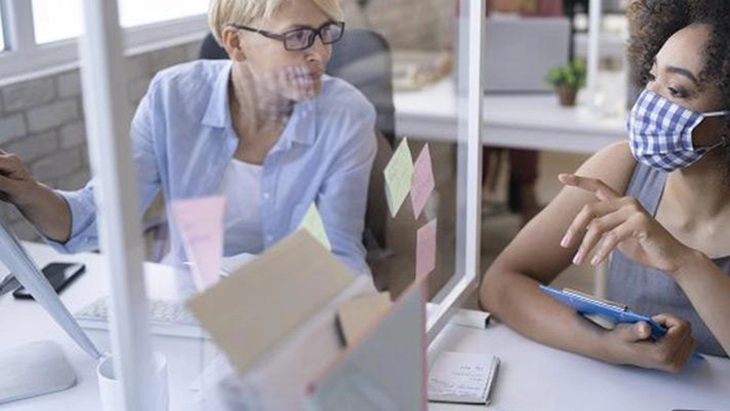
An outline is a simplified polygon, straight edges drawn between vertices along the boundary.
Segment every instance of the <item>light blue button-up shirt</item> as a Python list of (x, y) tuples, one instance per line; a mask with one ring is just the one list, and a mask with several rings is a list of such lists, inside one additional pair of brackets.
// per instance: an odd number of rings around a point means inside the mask
[[(265, 158), (261, 174), (261, 217), (263, 232), (263, 244), (268, 248), (297, 229), (310, 204), (315, 202), (321, 214), (334, 254), (357, 273), (368, 273), (362, 241), (369, 175), (376, 151), (374, 108), (358, 90), (340, 79), (325, 76), (320, 94), (315, 98), (297, 103), (281, 136)], [(239, 141), (233, 128), (229, 107), (230, 61), (195, 61), (162, 71), (155, 78), (138, 108), (132, 124), (133, 158), (137, 171), (141, 210), (145, 210), (161, 189), (169, 209), (170, 200), (200, 197), (220, 194), (222, 179)], [(83, 188), (73, 192), (58, 191), (68, 202), (72, 217), (71, 237), (65, 244), (51, 243), (60, 251), (75, 252), (98, 248), (96, 210), (93, 199), (94, 179)], [(171, 220), (172, 263), (178, 264), (186, 260), (179, 233)]]

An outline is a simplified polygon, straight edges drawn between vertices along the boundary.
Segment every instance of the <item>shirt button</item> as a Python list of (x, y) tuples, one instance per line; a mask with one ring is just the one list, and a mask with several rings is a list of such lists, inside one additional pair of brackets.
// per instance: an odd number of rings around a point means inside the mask
[(271, 242), (273, 239), (274, 238), (270, 235), (266, 236), (266, 238), (267, 242)]
[(264, 199), (267, 200), (271, 197), (270, 196), (269, 193), (264, 193), (263, 196)]

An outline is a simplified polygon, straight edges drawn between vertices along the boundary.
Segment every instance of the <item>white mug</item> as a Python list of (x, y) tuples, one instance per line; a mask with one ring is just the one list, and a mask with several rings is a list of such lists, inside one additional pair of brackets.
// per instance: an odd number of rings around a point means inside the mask
[[(102, 406), (102, 411), (127, 411), (122, 408), (121, 392), (120, 388), (121, 384), (119, 380), (115, 378), (112, 355), (102, 358), (97, 366), (97, 375)], [(154, 411), (168, 411), (168, 380), (167, 361), (165, 356), (161, 353), (157, 352), (153, 352), (153, 375), (152, 388), (150, 393)]]

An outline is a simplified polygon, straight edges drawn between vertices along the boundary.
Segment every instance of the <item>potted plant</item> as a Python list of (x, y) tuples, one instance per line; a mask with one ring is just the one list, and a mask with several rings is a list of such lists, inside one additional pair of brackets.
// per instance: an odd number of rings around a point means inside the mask
[(584, 60), (580, 59), (575, 59), (566, 65), (553, 68), (549, 71), (546, 77), (546, 81), (554, 87), (558, 94), (561, 106), (575, 106), (576, 96), (579, 89), (585, 86), (586, 76), (586, 64)]

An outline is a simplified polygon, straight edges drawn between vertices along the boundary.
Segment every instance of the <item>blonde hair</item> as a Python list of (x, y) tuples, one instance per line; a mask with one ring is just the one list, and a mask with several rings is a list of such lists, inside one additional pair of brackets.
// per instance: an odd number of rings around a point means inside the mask
[[(250, 25), (255, 22), (268, 19), (282, 6), (291, 1), (299, 1), (297, 0), (211, 0), (208, 15), (208, 23), (211, 30), (217, 40), (220, 44), (223, 30), (227, 26), (233, 24)], [(312, 0), (323, 12), (333, 19), (339, 21), (343, 20), (343, 12), (340, 5), (339, 0)]]

